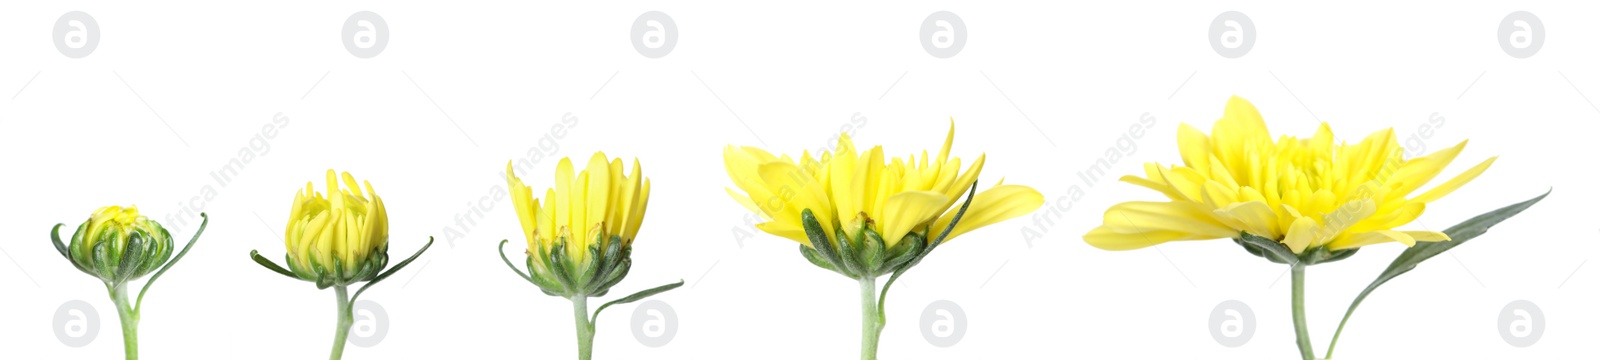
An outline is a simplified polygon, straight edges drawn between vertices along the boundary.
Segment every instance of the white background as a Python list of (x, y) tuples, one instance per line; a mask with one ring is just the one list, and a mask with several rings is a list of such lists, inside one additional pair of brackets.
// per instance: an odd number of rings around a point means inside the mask
[[(685, 287), (656, 297), (674, 307), (680, 321), (675, 339), (663, 348), (645, 347), (628, 330), (633, 305), (614, 307), (599, 318), (596, 359), (835, 359), (856, 357), (859, 325), (855, 283), (807, 264), (790, 241), (760, 233), (738, 242), (746, 211), (727, 197), (720, 152), (725, 144), (756, 145), (787, 153), (822, 147), (858, 112), (867, 125), (853, 130), (859, 144), (883, 144), (892, 155), (937, 148), (951, 116), (958, 126), (954, 153), (968, 160), (986, 152), (985, 185), (998, 180), (1034, 186), (1061, 210), (1053, 225), (1038, 226), (1046, 211), (967, 234), (911, 271), (890, 295), (882, 359), (1285, 358), (1295, 353), (1284, 267), (1250, 256), (1228, 241), (1177, 243), (1121, 253), (1098, 250), (1080, 240), (1109, 205), (1159, 194), (1114, 180), (1150, 161), (1179, 162), (1174, 142), (1179, 122), (1207, 129), (1234, 93), (1255, 102), (1276, 134), (1309, 135), (1322, 120), (1349, 142), (1390, 126), (1405, 139), (1437, 112), (1447, 123), (1413, 146), (1436, 150), (1472, 139), (1448, 175), (1493, 155), (1501, 158), (1483, 177), (1432, 206), (1410, 229), (1436, 229), (1555, 188), (1545, 202), (1385, 286), (1366, 301), (1340, 339), (1339, 359), (1592, 357), (1600, 263), (1590, 264), (1597, 236), (1593, 160), (1599, 110), (1588, 99), (1600, 95), (1600, 28), (1594, 7), (1554, 2), (1349, 2), (1298, 9), (1247, 2), (1005, 4), (937, 2), (873, 3), (456, 3), (424, 6), (374, 2), (130, 3), (75, 1), (0, 4), (0, 226), (10, 234), (0, 239), (0, 347), (8, 358), (106, 359), (122, 351), (116, 316), (100, 284), (57, 255), (45, 232), (57, 222), (75, 226), (99, 205), (133, 204), (160, 221), (190, 205), (201, 206), (215, 220), (191, 253), (150, 290), (140, 330), (142, 354), (149, 359), (301, 359), (325, 357), (334, 322), (331, 292), (263, 270), (246, 257), (252, 248), (281, 260), (283, 227), (294, 191), (332, 167), (372, 182), (390, 207), (392, 257), (406, 257), (432, 235), (442, 239), (416, 263), (363, 295), (388, 310), (390, 331), (378, 347), (348, 347), (351, 359), (572, 358), (575, 353), (569, 304), (515, 278), (495, 255), (495, 244), (518, 233), (514, 211), (504, 199), (488, 199), (507, 160), (526, 155), (568, 112), (579, 120), (547, 155), (586, 158), (594, 151), (641, 161), (655, 186), (650, 211), (634, 250), (634, 271), (610, 296), (684, 279)], [(1352, 259), (1309, 269), (1310, 325), (1319, 356), (1349, 300), (1404, 247), (1387, 243), (1365, 249)], [(1211, 19), (1228, 9), (1246, 12), (1259, 31), (1253, 50), (1241, 59), (1221, 58), (1206, 40)], [(925, 305), (942, 298), (959, 303), (970, 320), (961, 343), (942, 349), (924, 340), (916, 322)], [(52, 22), (72, 9), (90, 13), (102, 29), (98, 49), (83, 59), (67, 58), (52, 46)], [(1530, 59), (1508, 57), (1495, 39), (1500, 20), (1516, 9), (1536, 13), (1546, 28), (1544, 48)], [(101, 321), (97, 340), (82, 349), (63, 346), (50, 329), (55, 308), (75, 298), (95, 305)], [(1208, 312), (1230, 298), (1250, 304), (1257, 318), (1255, 336), (1242, 348), (1221, 347), (1208, 333)], [(371, 60), (353, 57), (340, 42), (341, 23), (358, 10), (381, 14), (391, 32), (386, 50)], [(919, 24), (940, 9), (960, 15), (970, 33), (963, 51), (951, 59), (932, 58), (918, 42)], [(1519, 298), (1539, 304), (1547, 319), (1542, 340), (1527, 349), (1507, 345), (1495, 323), (1502, 307)], [(629, 42), (632, 20), (650, 9), (666, 12), (680, 31), (676, 49), (659, 60), (642, 57)], [(1099, 183), (1089, 187), (1076, 175), (1104, 156), (1145, 112), (1158, 119)], [(256, 156), (233, 182), (221, 188), (210, 176), (243, 150)], [(249, 143), (280, 112), (290, 120), (262, 154)], [(525, 179), (536, 188), (548, 187), (555, 160), (546, 157)], [(216, 198), (191, 203), (205, 185), (215, 187)], [(466, 235), (448, 244), (442, 237), (452, 226)], [(1077, 201), (1063, 198), (1074, 185), (1086, 193)], [(457, 215), (476, 219), (468, 230), (457, 226)], [(168, 225), (185, 241), (193, 228)], [(1045, 234), (1025, 243), (1025, 227)]]

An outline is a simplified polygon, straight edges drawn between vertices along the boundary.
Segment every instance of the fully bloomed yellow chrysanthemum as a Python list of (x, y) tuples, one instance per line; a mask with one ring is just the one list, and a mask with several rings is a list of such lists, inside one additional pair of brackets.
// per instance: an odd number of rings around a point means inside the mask
[(1492, 157), (1420, 195), (1412, 195), (1439, 174), (1463, 149), (1467, 142), (1421, 157), (1406, 160), (1392, 129), (1377, 131), (1357, 144), (1335, 144), (1331, 130), (1325, 122), (1311, 138), (1283, 136), (1274, 141), (1256, 108), (1243, 98), (1232, 97), (1209, 136), (1184, 123), (1178, 135), (1183, 164), (1164, 167), (1156, 163), (1145, 164), (1146, 177), (1125, 176), (1121, 180), (1162, 192), (1170, 201), (1133, 201), (1117, 204), (1104, 213), (1104, 224), (1083, 236), (1090, 245), (1107, 250), (1126, 250), (1146, 247), (1170, 241), (1238, 238), (1241, 232), (1281, 242), (1296, 254), (1321, 247), (1334, 252), (1388, 241), (1411, 245), (1419, 241), (1448, 241), (1446, 234), (1435, 231), (1393, 230), (1417, 219), (1428, 204), (1446, 195), (1477, 177), (1495, 161)]

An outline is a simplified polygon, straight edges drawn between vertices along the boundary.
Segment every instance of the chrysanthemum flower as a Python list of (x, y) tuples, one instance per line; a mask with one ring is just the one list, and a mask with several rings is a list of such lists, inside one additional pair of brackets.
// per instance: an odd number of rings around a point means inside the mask
[(1281, 242), (1297, 255), (1316, 248), (1337, 251), (1386, 242), (1398, 242), (1411, 246), (1417, 242), (1450, 240), (1443, 232), (1423, 230), (1394, 230), (1417, 219), (1428, 205), (1476, 178), (1496, 160), (1492, 157), (1421, 194), (1414, 194), (1438, 175), (1459, 155), (1467, 142), (1417, 158), (1404, 159), (1403, 150), (1392, 129), (1375, 132), (1357, 144), (1336, 143), (1327, 123), (1323, 123), (1311, 138), (1272, 137), (1256, 108), (1243, 98), (1232, 97), (1209, 136), (1186, 124), (1181, 126), (1178, 138), (1183, 164), (1166, 167), (1156, 163), (1145, 164), (1145, 177), (1125, 176), (1121, 180), (1162, 192), (1169, 201), (1133, 201), (1117, 204), (1105, 212), (1102, 225), (1083, 236), (1090, 245), (1107, 250), (1127, 250), (1151, 246), (1170, 241), (1239, 238), (1244, 233)]
[[(726, 191), (738, 202), (765, 220), (755, 226), (763, 231), (813, 247), (802, 220), (802, 212), (809, 210), (817, 220), (829, 242), (858, 249), (888, 249), (887, 260), (898, 257), (913, 245), (927, 245), (949, 225), (957, 213), (953, 207), (974, 184), (986, 158), (982, 154), (962, 172), (960, 158), (950, 156), (954, 133), (953, 121), (937, 157), (930, 158), (927, 151), (904, 158), (886, 158), (880, 145), (859, 153), (848, 134), (841, 134), (834, 152), (823, 152), (818, 158), (805, 151), (797, 160), (787, 155), (776, 156), (760, 148), (728, 146), (724, 151), (726, 172), (743, 194), (730, 188)], [(998, 184), (977, 194), (961, 219), (945, 238), (947, 242), (964, 233), (1033, 211), (1043, 204), (1043, 196), (1029, 186)], [(869, 261), (856, 277), (875, 277), (893, 269), (893, 261)], [(923, 244), (903, 244), (904, 239), (915, 239)]]
[(515, 174), (512, 164), (508, 161), (505, 174), (522, 233), (527, 245), (524, 272), (504, 254), (504, 246), (511, 240), (503, 240), (500, 245), (502, 259), (513, 271), (548, 295), (568, 298), (573, 305), (579, 360), (592, 359), (596, 321), (601, 311), (612, 305), (632, 302), (679, 287), (682, 281), (644, 290), (601, 305), (591, 314), (588, 309), (588, 299), (605, 295), (630, 273), (632, 244), (643, 222), (651, 191), (651, 182), (642, 172), (640, 163), (636, 158), (628, 172), (621, 158), (610, 159), (602, 152), (596, 152), (589, 158), (585, 169), (577, 170), (570, 158), (562, 158), (557, 165), (552, 187), (543, 192), (543, 199), (535, 198), (536, 192)]
[[(862, 290), (862, 360), (876, 359), (877, 343), (885, 322), (882, 298), (897, 278), (943, 242), (975, 229), (1029, 213), (1043, 204), (1043, 195), (1028, 186), (998, 184), (978, 194), (975, 184), (984, 164), (984, 156), (979, 156), (963, 173), (960, 159), (950, 156), (954, 132), (953, 120), (938, 156), (930, 158), (927, 152), (905, 158), (885, 158), (881, 145), (859, 153), (847, 133), (840, 136), (836, 148), (816, 156), (804, 151), (797, 160), (787, 155), (776, 156), (760, 148), (727, 146), (724, 151), (726, 172), (740, 191), (726, 190), (737, 201), (766, 220), (756, 226), (763, 231), (799, 242), (802, 255), (812, 264), (857, 280)], [(876, 289), (877, 277), (892, 273), (880, 294)], [(965, 193), (967, 203), (955, 208)]]
[[(309, 182), (295, 194), (284, 236), (287, 268), (278, 265), (252, 249), (251, 258), (260, 265), (282, 275), (315, 283), (318, 289), (334, 288), (337, 300), (337, 329), (330, 359), (340, 359), (353, 321), (352, 306), (363, 292), (411, 263), (432, 245), (432, 238), (412, 256), (389, 267), (389, 218), (384, 201), (369, 182), (359, 182), (348, 172), (338, 173), (329, 168), (324, 175), (326, 194), (317, 192), (314, 182)], [(366, 282), (351, 295), (347, 287)]]

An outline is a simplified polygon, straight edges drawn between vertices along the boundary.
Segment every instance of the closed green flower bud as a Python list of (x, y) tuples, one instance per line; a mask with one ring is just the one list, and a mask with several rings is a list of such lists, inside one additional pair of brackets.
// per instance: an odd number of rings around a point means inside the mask
[[(107, 206), (99, 209), (80, 225), (67, 243), (62, 243), (59, 230), (66, 224), (58, 224), (51, 230), (51, 240), (58, 252), (81, 271), (99, 278), (106, 286), (121, 322), (125, 353), (128, 359), (137, 359), (137, 329), (144, 296), (156, 280), (180, 260), (195, 243), (210, 221), (205, 213), (199, 214), (203, 220), (186, 246), (174, 254), (174, 242), (169, 232), (158, 223), (140, 215), (136, 207)], [(151, 275), (134, 297), (130, 293), (130, 282)]]
[(173, 241), (170, 233), (158, 223), (139, 214), (136, 207), (107, 206), (98, 210), (79, 226), (66, 247), (57, 249), (81, 271), (99, 278), (109, 284), (119, 285), (144, 276), (161, 268), (173, 255)]

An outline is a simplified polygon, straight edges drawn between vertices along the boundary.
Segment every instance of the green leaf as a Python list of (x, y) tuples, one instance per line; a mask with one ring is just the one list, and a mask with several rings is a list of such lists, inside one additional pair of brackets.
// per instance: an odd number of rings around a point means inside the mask
[(633, 302), (667, 291), (680, 287), (685, 283), (681, 280), (675, 283), (668, 284), (645, 290), (635, 293), (619, 299), (608, 302), (599, 307), (591, 317), (590, 324), (594, 324), (600, 312), (613, 305), (629, 303)]
[(162, 275), (184, 257), (196, 242), (205, 229), (209, 221), (207, 214), (203, 212), (199, 215), (202, 217), (202, 222), (191, 239), (179, 253), (159, 269), (146, 283), (142, 288), (137, 297), (134, 312), (137, 314), (142, 306), (142, 299), (153, 283)]
[(430, 236), (429, 240), (424, 246), (411, 256), (380, 274), (365, 284), (352, 295), (349, 302), (354, 303), (357, 298), (366, 290), (375, 284), (385, 279), (406, 266), (417, 258), (427, 250), (434, 242), (434, 238)]
[[(1526, 201), (1508, 206), (1474, 217), (1443, 231), (1451, 239), (1447, 241), (1429, 242), (1419, 242), (1404, 251), (1369, 285), (1353, 300), (1332, 340), (1337, 343), (1338, 336), (1359, 304), (1377, 288), (1396, 277), (1412, 270), (1422, 262), (1462, 244), (1484, 233), (1491, 227), (1523, 211), (1548, 196), (1550, 191)], [(1331, 358), (1333, 344), (1330, 344), (1327, 358)]]

